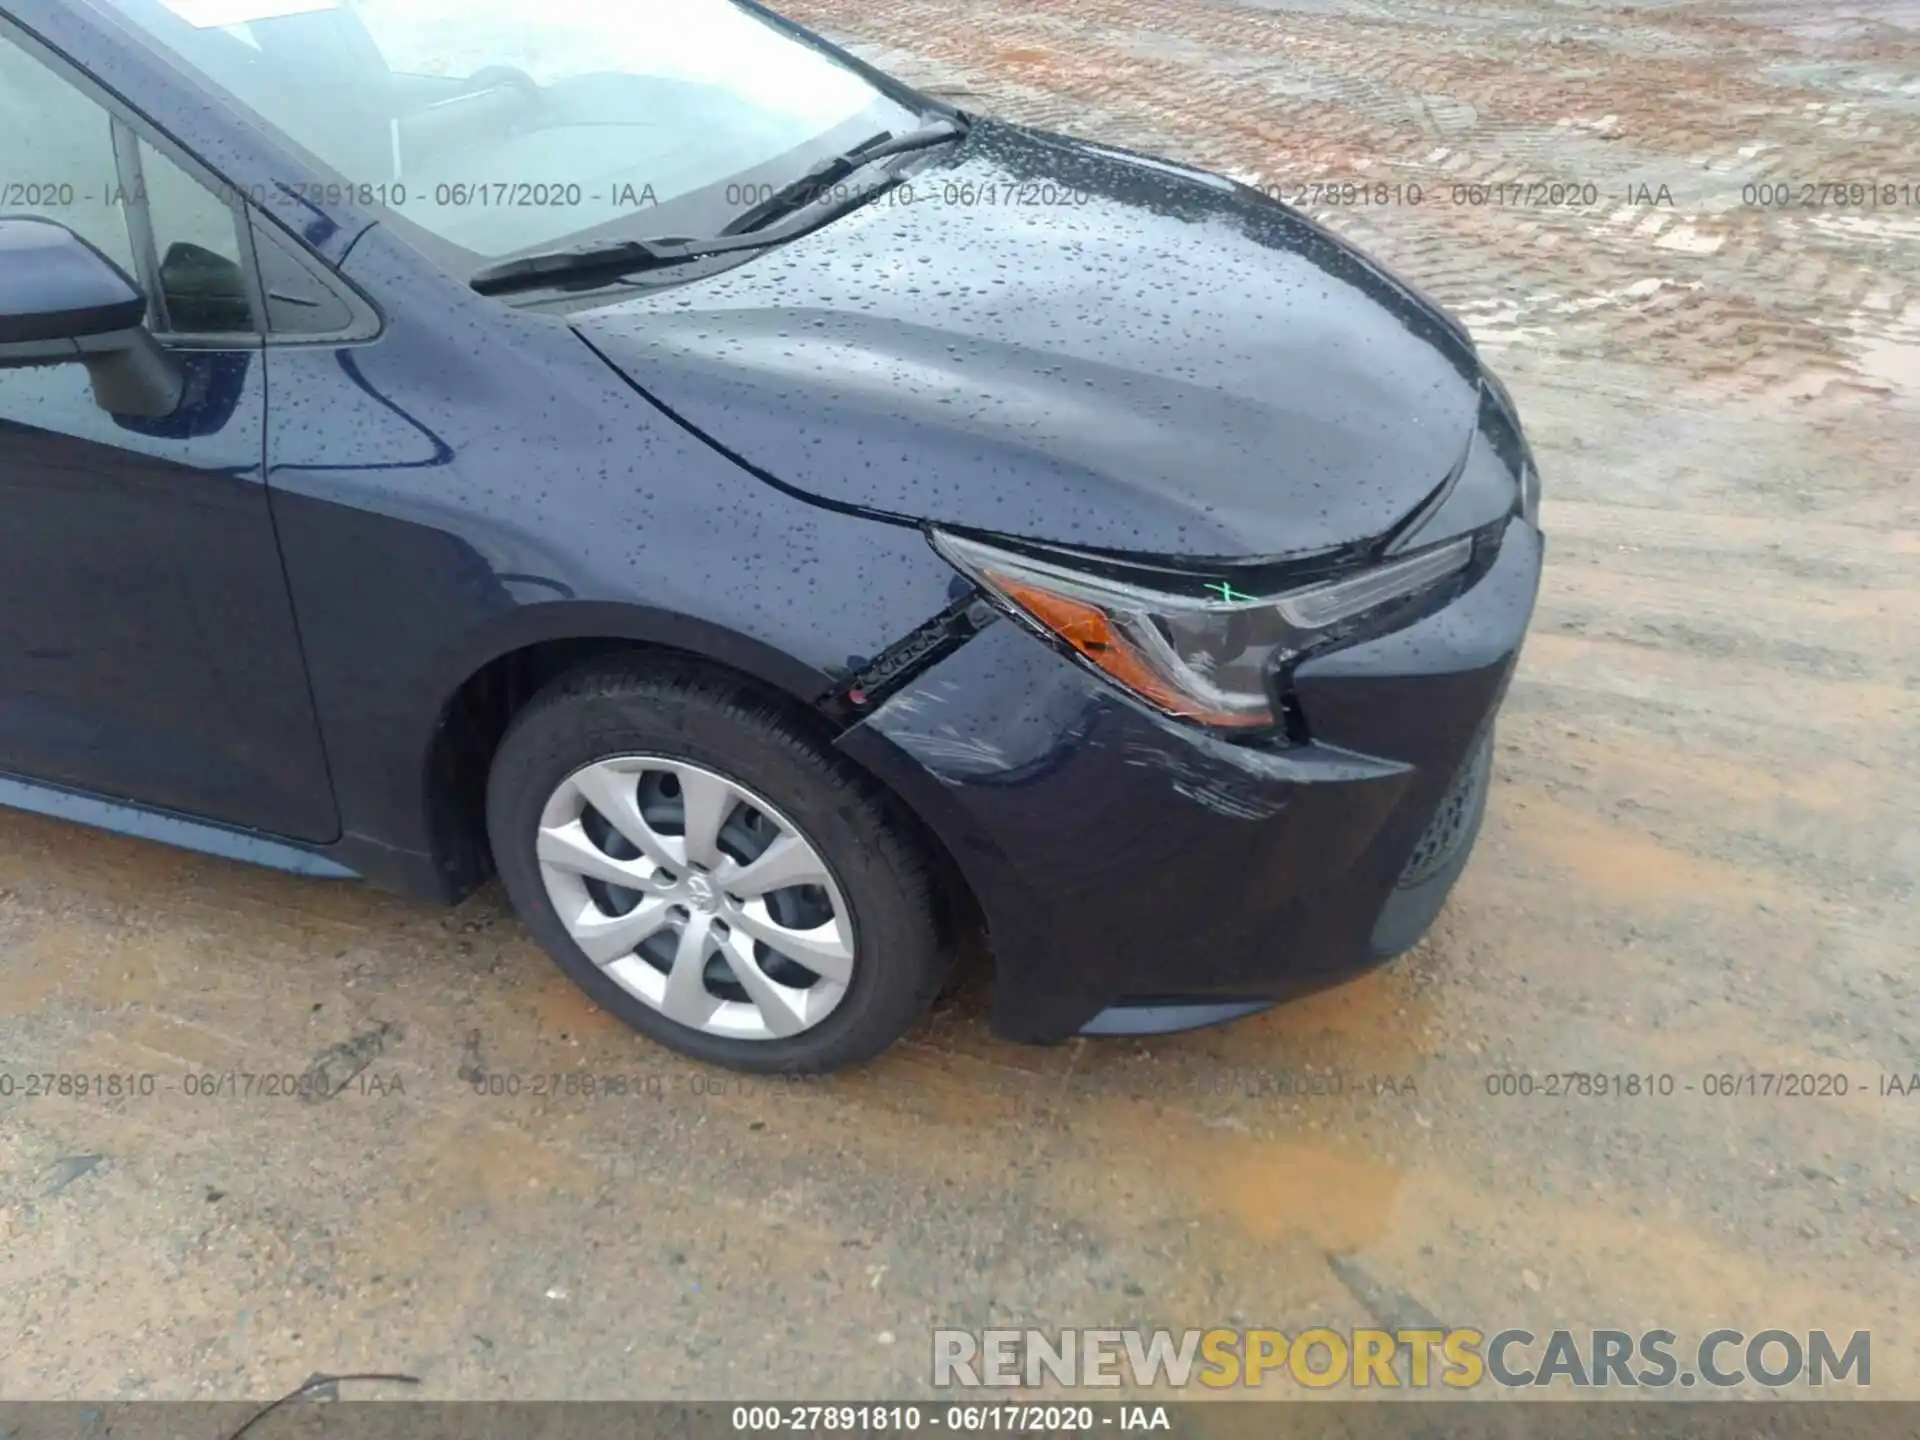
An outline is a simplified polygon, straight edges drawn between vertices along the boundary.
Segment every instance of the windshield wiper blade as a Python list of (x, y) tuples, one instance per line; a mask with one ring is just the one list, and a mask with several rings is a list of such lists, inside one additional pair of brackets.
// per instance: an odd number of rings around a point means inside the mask
[(470, 277), (470, 288), (483, 295), (499, 295), (575, 282), (583, 286), (609, 282), (625, 275), (683, 263), (730, 252), (759, 249), (776, 242), (773, 237), (759, 236), (700, 241), (679, 237), (639, 240), (628, 239), (594, 242), (505, 260), (482, 268)]
[(883, 132), (818, 165), (737, 216), (719, 232), (723, 237), (751, 233), (814, 202), (823, 191), (868, 165), (888, 157), (941, 144), (965, 134), (965, 126), (958, 121), (944, 120), (901, 135)]
[(729, 223), (716, 238), (702, 240), (681, 236), (597, 241), (499, 261), (474, 272), (468, 283), (479, 294), (494, 296), (547, 288), (589, 288), (610, 283), (624, 276), (729, 253), (766, 248), (814, 226), (783, 226), (778, 235), (765, 232), (778, 220), (805, 210), (823, 186), (832, 184), (877, 160), (947, 142), (966, 133), (963, 124), (944, 121), (898, 136), (884, 133), (821, 165)]

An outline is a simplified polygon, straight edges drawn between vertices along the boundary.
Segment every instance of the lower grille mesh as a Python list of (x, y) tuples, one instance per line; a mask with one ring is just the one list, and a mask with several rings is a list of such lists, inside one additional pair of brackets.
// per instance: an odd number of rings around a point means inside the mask
[(1456, 854), (1471, 834), (1473, 823), (1490, 776), (1492, 748), (1491, 732), (1480, 740), (1451, 783), (1418, 842), (1397, 884), (1402, 889), (1415, 887), (1439, 872)]

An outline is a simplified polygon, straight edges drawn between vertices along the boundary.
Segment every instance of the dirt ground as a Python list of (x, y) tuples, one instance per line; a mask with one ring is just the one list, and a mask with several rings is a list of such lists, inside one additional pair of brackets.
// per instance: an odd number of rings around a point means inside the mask
[[(1873, 1331), (1873, 1394), (1920, 1398), (1920, 1098), (1881, 1091), (1920, 1069), (1915, 892), (1920, 866), (1920, 512), (1910, 474), (1920, 447), (1920, 4), (1811, 0), (1630, 4), (1556, 0), (788, 0), (791, 12), (964, 107), (1153, 150), (1279, 187), (1459, 311), (1515, 391), (1545, 472), (1549, 562), (1536, 623), (1501, 726), (1497, 781), (1482, 846), (1433, 935), (1410, 957), (1354, 985), (1212, 1033), (1023, 1050), (988, 1038), (979, 994), (963, 993), (908, 1043), (858, 1075), (795, 1087), (748, 1082), (674, 1060), (588, 1007), (511, 922), (495, 889), (450, 913), (8, 813), (0, 817), (0, 1070), (157, 1073), (153, 1096), (0, 1101), (0, 1394), (17, 1397), (269, 1397), (320, 1371), (407, 1370), (438, 1397), (901, 1396), (927, 1390), (932, 1326), (1447, 1324)], [(330, 1101), (183, 1093), (188, 1074), (309, 1071), (360, 1072)], [(1671, 1094), (1496, 1097), (1503, 1074), (1673, 1075)], [(1844, 1075), (1846, 1095), (1714, 1094), (1718, 1075)], [(531, 1097), (537, 1075), (634, 1076), (627, 1098)], [(1832, 182), (1907, 188), (1865, 205)]]

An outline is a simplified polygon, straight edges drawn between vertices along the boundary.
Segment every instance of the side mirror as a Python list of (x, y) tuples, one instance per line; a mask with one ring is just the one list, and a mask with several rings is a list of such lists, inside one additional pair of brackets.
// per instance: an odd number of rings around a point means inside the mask
[(0, 369), (79, 363), (87, 366), (97, 402), (111, 414), (153, 417), (170, 416), (180, 405), (184, 391), (183, 371), (144, 328), (146, 300), (136, 283), (102, 253), (61, 224), (43, 218), (0, 216)]

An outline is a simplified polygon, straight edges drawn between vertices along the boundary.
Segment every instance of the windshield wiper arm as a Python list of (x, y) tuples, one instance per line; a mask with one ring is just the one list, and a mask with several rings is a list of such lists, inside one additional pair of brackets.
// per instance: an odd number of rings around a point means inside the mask
[(499, 295), (577, 282), (584, 286), (608, 282), (627, 275), (731, 252), (764, 248), (777, 241), (772, 237), (758, 236), (698, 241), (680, 237), (640, 240), (599, 241), (505, 260), (484, 267), (470, 276), (470, 288), (483, 295)]
[(818, 165), (737, 216), (719, 232), (723, 237), (753, 232), (814, 202), (826, 189), (880, 159), (941, 144), (965, 134), (963, 123), (944, 120), (901, 135), (883, 132)]
[(783, 227), (777, 236), (764, 233), (775, 221), (805, 209), (821, 189), (877, 160), (946, 142), (965, 133), (964, 125), (946, 120), (899, 136), (883, 133), (826, 162), (728, 223), (716, 238), (701, 240), (681, 236), (597, 241), (508, 259), (484, 267), (469, 277), (472, 290), (490, 296), (547, 288), (591, 287), (612, 282), (628, 275), (734, 252), (761, 249), (785, 239), (795, 227)]

